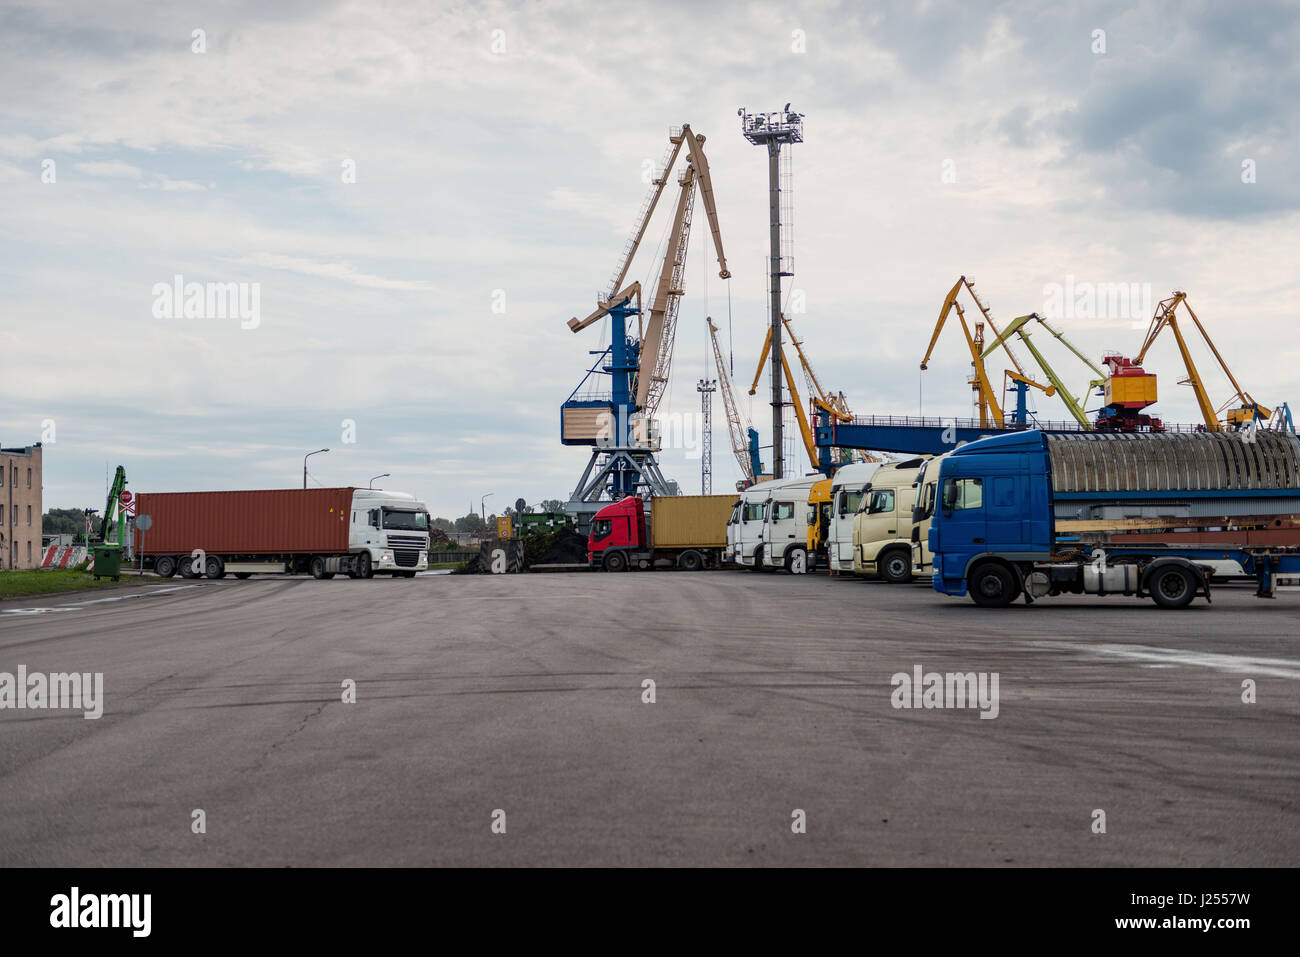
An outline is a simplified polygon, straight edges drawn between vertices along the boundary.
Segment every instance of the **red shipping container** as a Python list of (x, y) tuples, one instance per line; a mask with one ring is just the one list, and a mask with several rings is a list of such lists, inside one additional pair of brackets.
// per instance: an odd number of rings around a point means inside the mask
[(348, 550), (350, 512), (354, 488), (337, 488), (157, 493), (140, 493), (135, 497), (136, 516), (149, 515), (152, 523), (145, 533), (136, 528), (133, 536), (137, 555), (188, 554), (195, 548), (214, 554), (345, 554)]

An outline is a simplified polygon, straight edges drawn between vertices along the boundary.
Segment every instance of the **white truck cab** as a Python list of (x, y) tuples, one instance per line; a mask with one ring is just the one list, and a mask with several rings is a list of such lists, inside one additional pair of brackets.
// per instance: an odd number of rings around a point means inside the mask
[(760, 552), (763, 535), (765, 505), (771, 489), (781, 483), (774, 480), (768, 480), (751, 486), (740, 493), (739, 521), (736, 527), (734, 551), (736, 565), (754, 570), (761, 567), (761, 562), (756, 561), (756, 552)]
[(912, 512), (917, 494), (919, 477), (926, 458), (922, 457), (883, 466), (875, 473), (870, 487), (863, 499), (853, 525), (851, 569), (858, 575), (877, 578), (893, 583), (908, 582), (916, 575), (928, 572), (930, 560), (928, 547), (915, 548), (912, 538)]
[(429, 535), (429, 514), (426, 506), (409, 494), (382, 490), (356, 489), (353, 494), (349, 539), (349, 551), (352, 558), (350, 576), (358, 578), (370, 578), (376, 573), (391, 574), (395, 577), (414, 577), (417, 572), (428, 569)]
[(743, 507), (743, 500), (737, 499), (733, 504), (732, 511), (726, 529), (726, 546), (723, 558), (724, 563), (739, 564), (738, 549), (740, 519)]
[(760, 544), (758, 545), (762, 568), (769, 570), (782, 568), (800, 574), (806, 572), (808, 567), (807, 544), (807, 511), (809, 494), (813, 484), (824, 477), (819, 474), (773, 481), (767, 485)]
[(853, 535), (855, 518), (864, 493), (869, 488), (874, 474), (881, 467), (879, 463), (855, 463), (842, 466), (834, 473), (831, 481), (830, 516), (826, 542), (828, 562), (832, 574), (852, 572), (854, 553)]

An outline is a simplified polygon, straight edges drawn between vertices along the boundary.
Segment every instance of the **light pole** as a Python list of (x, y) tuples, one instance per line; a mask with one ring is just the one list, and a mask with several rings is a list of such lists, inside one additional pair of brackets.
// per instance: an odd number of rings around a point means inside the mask
[(373, 482), (377, 479), (388, 477), (391, 477), (391, 473), (384, 473), (384, 474), (375, 476), (371, 478), (369, 484), (369, 488), (373, 490)]
[(484, 505), (486, 498), (491, 496), (495, 493), (489, 492), (482, 496), (480, 504), (481, 508), (481, 518), (486, 526), (485, 508)]
[(322, 449), (307, 453), (304, 457), (303, 476), (303, 485), (304, 491), (307, 487), (307, 478), (308, 474), (307, 469), (307, 460), (310, 456), (330, 451), (327, 447)]

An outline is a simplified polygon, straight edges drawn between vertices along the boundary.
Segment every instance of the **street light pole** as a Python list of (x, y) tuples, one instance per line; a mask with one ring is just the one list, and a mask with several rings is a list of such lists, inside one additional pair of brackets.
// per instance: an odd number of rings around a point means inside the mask
[(307, 489), (307, 479), (308, 475), (307, 468), (307, 460), (310, 456), (330, 451), (327, 447), (322, 449), (307, 453), (304, 457), (303, 474), (303, 489)]
[(486, 498), (491, 496), (495, 493), (489, 492), (482, 496), (480, 504), (481, 506), (481, 517), (485, 525), (486, 524), (485, 509), (484, 505)]
[(391, 473), (384, 473), (384, 474), (375, 476), (370, 479), (368, 487), (373, 490), (373, 481), (380, 478), (391, 477)]

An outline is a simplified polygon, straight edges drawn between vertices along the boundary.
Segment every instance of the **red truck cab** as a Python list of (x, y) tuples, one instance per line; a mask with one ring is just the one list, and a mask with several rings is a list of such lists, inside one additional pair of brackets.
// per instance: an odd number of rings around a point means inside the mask
[(600, 509), (593, 519), (588, 539), (588, 562), (593, 565), (601, 565), (605, 551), (611, 549), (640, 550), (647, 548), (645, 513), (642, 499), (638, 496), (629, 496)]

